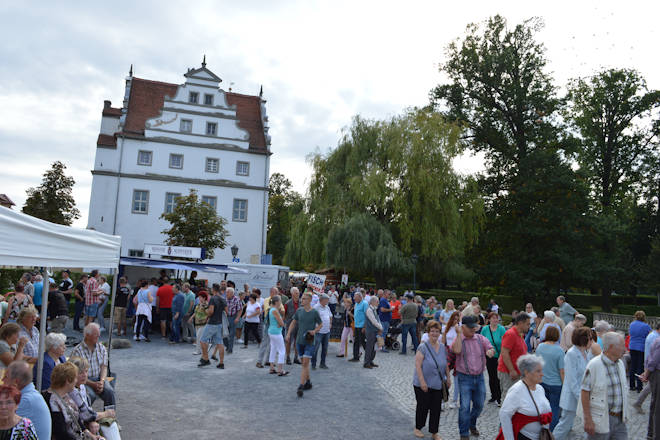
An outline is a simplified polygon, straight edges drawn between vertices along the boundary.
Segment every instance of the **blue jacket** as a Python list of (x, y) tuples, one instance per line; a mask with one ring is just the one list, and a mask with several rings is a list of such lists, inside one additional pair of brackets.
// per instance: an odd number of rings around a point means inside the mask
[[(46, 351), (44, 354), (44, 360), (42, 374), (42, 386), (41, 391), (45, 390), (49, 388), (51, 383), (51, 375), (54, 368), (56, 364), (54, 360), (50, 356)], [(36, 386), (37, 376), (37, 364), (35, 364), (33, 371), (34, 382)], [(62, 355), (59, 359), (60, 363), (66, 362), (66, 358)]]

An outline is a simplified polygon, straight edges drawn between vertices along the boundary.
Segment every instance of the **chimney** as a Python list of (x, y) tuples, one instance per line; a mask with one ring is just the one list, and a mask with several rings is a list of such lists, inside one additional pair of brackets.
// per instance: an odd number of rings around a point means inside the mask
[(109, 109), (111, 106), (111, 101), (109, 100), (104, 100), (104, 109)]

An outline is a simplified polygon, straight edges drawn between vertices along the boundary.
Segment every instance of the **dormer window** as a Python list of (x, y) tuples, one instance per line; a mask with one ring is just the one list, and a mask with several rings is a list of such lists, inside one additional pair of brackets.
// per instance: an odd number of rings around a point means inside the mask
[(190, 92), (189, 95), (189, 103), (197, 104), (199, 100), (199, 93), (197, 92)]
[(204, 104), (207, 105), (211, 106), (213, 105), (214, 97), (212, 94), (205, 94), (204, 97)]

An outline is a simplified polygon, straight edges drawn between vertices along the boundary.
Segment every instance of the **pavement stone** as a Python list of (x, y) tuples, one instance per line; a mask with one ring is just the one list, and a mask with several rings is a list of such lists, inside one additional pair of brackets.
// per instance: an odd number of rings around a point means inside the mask
[[(349, 363), (346, 358), (337, 358), (339, 343), (330, 343), (327, 362), (329, 369), (312, 371), (313, 388), (300, 399), (294, 394), (299, 381), (300, 367), (295, 364), (284, 368), (292, 372), (286, 377), (269, 376), (268, 368), (260, 369), (255, 367), (258, 349), (253, 343), (246, 351), (238, 345), (225, 358), (225, 371), (215, 368), (216, 362), (205, 368), (197, 368), (198, 356), (194, 356), (192, 344), (171, 345), (153, 334), (151, 343), (133, 343), (132, 348), (112, 350), (111, 369), (117, 376), (117, 412), (123, 439), (231, 438), (236, 439), (270, 438), (303, 439), (413, 439), (415, 401), (412, 383), (414, 356), (411, 351), (404, 357), (394, 350), (389, 353), (378, 352), (375, 361), (380, 367), (370, 370), (362, 368), (362, 363)], [(498, 406), (486, 403), (477, 425), (483, 439), (494, 439), (499, 428)], [(458, 409), (443, 408), (440, 421), (440, 434), (444, 440), (458, 439)], [(632, 410), (632, 419), (628, 426), (630, 439), (644, 439), (647, 433), (649, 398), (644, 405), (647, 414), (642, 415)], [(576, 420), (572, 438), (581, 438), (581, 422)], [(490, 395), (485, 377), (488, 400)], [(636, 398), (636, 393), (631, 393), (631, 400)], [(68, 334), (82, 336), (69, 330)]]

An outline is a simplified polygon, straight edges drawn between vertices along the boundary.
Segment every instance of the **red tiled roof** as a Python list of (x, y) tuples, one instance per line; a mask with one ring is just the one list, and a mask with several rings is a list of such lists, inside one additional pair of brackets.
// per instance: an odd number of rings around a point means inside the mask
[(116, 140), (115, 136), (111, 135), (103, 134), (99, 134), (98, 138), (97, 139), (97, 146), (117, 147), (116, 146)]
[(237, 110), (238, 126), (248, 131), (250, 142), (250, 148), (267, 151), (261, 112), (261, 98), (257, 96), (252, 96), (228, 92), (226, 94), (228, 105), (236, 105)]
[(121, 108), (117, 108), (107, 107), (109, 108), (104, 108), (102, 112), (102, 116), (115, 117), (121, 117), (122, 113), (122, 109)]
[(132, 81), (127, 114), (124, 130), (126, 131), (143, 135), (145, 127), (146, 120), (159, 115), (164, 105), (164, 96), (175, 97), (178, 85), (142, 79), (133, 77)]
[[(144, 135), (145, 124), (148, 119), (159, 115), (164, 105), (164, 96), (175, 97), (178, 85), (174, 84), (148, 80), (134, 77), (132, 81), (126, 121), (124, 131), (136, 134)], [(238, 122), (238, 126), (248, 131), (250, 149), (267, 151), (267, 147), (263, 127), (261, 112), (261, 97), (226, 92), (228, 105), (236, 105)]]

